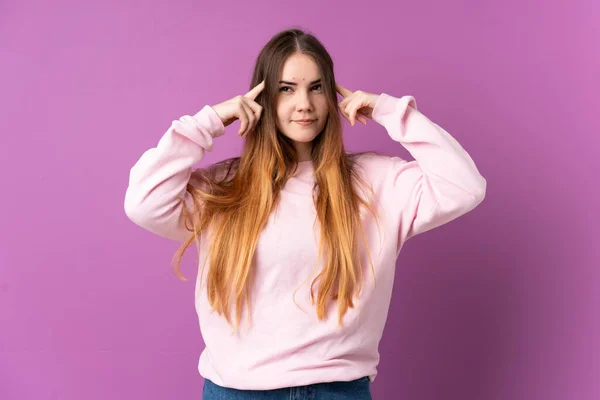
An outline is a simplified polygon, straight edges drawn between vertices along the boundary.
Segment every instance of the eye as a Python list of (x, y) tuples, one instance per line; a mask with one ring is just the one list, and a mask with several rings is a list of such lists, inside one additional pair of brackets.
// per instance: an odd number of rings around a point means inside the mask
[(291, 87), (285, 86), (283, 88), (282, 86), (279, 90), (279, 91), (284, 92), (286, 92), (285, 88), (286, 89), (291, 89)]
[(322, 89), (322, 85), (320, 84), (316, 84), (318, 85), (313, 86), (313, 89), (317, 87), (320, 87), (318, 88)]

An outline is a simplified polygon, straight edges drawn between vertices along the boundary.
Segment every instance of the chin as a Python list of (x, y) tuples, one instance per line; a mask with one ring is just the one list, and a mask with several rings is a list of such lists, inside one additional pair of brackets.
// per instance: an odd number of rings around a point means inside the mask
[(310, 132), (299, 132), (301, 133), (296, 132), (292, 133), (284, 132), (279, 132), (288, 138), (296, 142), (305, 143), (312, 142), (319, 134), (320, 133), (315, 134)]
[(315, 135), (295, 135), (287, 136), (291, 139), (297, 142), (304, 143), (308, 143), (313, 141), (318, 135), (319, 134)]

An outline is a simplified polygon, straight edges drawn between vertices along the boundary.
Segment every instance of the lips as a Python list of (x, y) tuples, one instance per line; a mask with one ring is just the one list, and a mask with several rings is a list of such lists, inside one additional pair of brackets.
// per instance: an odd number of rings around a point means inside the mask
[(314, 120), (310, 120), (305, 122), (299, 121), (294, 121), (301, 126), (308, 126), (313, 125), (311, 124), (315, 121)]
[(308, 126), (312, 125), (312, 123), (316, 120), (312, 119), (304, 119), (302, 120), (295, 120), (294, 122), (301, 126)]

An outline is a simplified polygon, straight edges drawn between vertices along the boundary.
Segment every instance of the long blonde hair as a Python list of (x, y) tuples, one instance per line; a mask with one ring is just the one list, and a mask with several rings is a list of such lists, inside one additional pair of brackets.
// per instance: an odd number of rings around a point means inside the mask
[(289, 55), (299, 53), (310, 56), (319, 67), (329, 111), (327, 122), (322, 132), (313, 140), (311, 153), (315, 179), (313, 198), (321, 231), (318, 260), (325, 254), (324, 267), (311, 284), (310, 291), (311, 302), (315, 304), (313, 286), (320, 280), (316, 304), (318, 320), (325, 319), (327, 303), (331, 300), (338, 300), (338, 324), (342, 325), (342, 320), (349, 307), (354, 307), (353, 296), (360, 293), (362, 286), (362, 267), (356, 234), (360, 230), (374, 275), (374, 269), (360, 217), (360, 205), (365, 206), (378, 218), (373, 207), (359, 196), (353, 184), (366, 185), (355, 169), (358, 156), (366, 153), (346, 154), (343, 144), (340, 114), (338, 109), (332, 59), (323, 46), (314, 36), (297, 29), (289, 29), (274, 35), (257, 57), (250, 89), (265, 80), (265, 88), (255, 101), (263, 107), (263, 113), (255, 129), (246, 136), (242, 156), (224, 160), (194, 174), (197, 183), (190, 182), (186, 187), (193, 199), (193, 209), (190, 213), (183, 206), (186, 228), (192, 233), (175, 254), (177, 276), (185, 281), (180, 272), (181, 259), (188, 246), (199, 238), (200, 233), (209, 227), (214, 229), (210, 245), (209, 271), (207, 277), (207, 295), (210, 305), (231, 324), (230, 299), (234, 289), (236, 313), (234, 332), (237, 332), (244, 304), (249, 308), (249, 284), (252, 280), (252, 262), (259, 236), (279, 200), (279, 195), (287, 180), (296, 171), (297, 155), (291, 140), (277, 130), (275, 105), (280, 71)]

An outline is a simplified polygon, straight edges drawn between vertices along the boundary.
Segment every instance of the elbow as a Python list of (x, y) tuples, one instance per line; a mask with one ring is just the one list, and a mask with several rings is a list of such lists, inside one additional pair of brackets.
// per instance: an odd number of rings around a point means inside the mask
[(133, 222), (139, 226), (143, 227), (146, 225), (144, 221), (147, 214), (143, 209), (141, 200), (139, 196), (135, 196), (135, 193), (128, 189), (125, 196), (124, 203), (124, 210), (127, 217)]
[(179, 206), (161, 205), (154, 204), (147, 199), (146, 195), (137, 195), (133, 191), (128, 191), (125, 197), (124, 206), (125, 213), (130, 220), (138, 226), (146, 230), (159, 236), (178, 241), (185, 241), (189, 236), (189, 232), (183, 223), (180, 218)]
[(478, 204), (482, 202), (486, 195), (487, 185), (487, 180), (482, 176), (480, 176), (480, 183), (476, 190), (475, 189), (474, 195), (478, 202)]
[(136, 199), (132, 197), (126, 196), (124, 204), (124, 210), (127, 217), (136, 225), (148, 231), (159, 234), (161, 230), (160, 222), (155, 214), (152, 210), (145, 206), (145, 203), (140, 200), (142, 199)]
[(127, 217), (134, 222), (138, 223), (137, 222), (139, 216), (137, 212), (136, 211), (137, 209), (134, 204), (126, 200), (124, 204), (124, 210)]
[(471, 202), (470, 209), (472, 209), (479, 205), (484, 199), (486, 195), (487, 183), (486, 179), (482, 176), (480, 176), (479, 181), (477, 185), (473, 187), (470, 193), (472, 197)]

